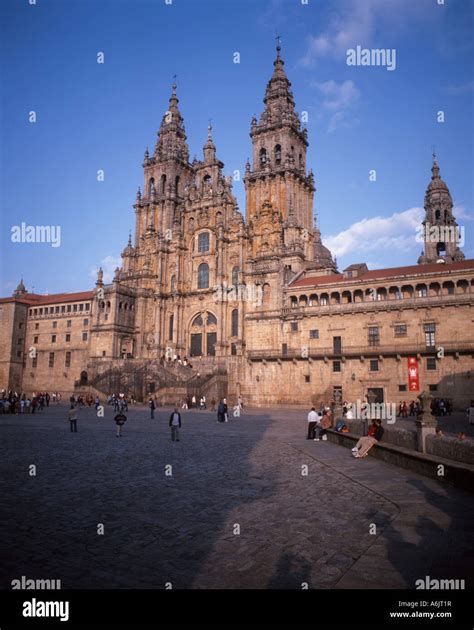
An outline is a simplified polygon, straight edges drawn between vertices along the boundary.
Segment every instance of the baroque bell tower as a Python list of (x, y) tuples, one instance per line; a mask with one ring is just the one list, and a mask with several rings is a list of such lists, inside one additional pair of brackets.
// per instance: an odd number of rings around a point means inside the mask
[(247, 204), (246, 212), (250, 241), (249, 259), (254, 261), (257, 268), (265, 267), (262, 259), (278, 259), (283, 269), (279, 279), (284, 282), (292, 275), (307, 267), (322, 269), (325, 274), (336, 270), (336, 266), (330, 253), (322, 244), (319, 230), (313, 219), (313, 200), (315, 185), (312, 171), (307, 172), (306, 161), (308, 142), (306, 128), (302, 128), (291, 89), (291, 84), (286, 75), (280, 47), (278, 42), (273, 73), (267, 85), (264, 100), (265, 108), (258, 121), (254, 115), (251, 123), (252, 163), (247, 161), (245, 179)]
[(445, 182), (441, 179), (439, 166), (435, 154), (433, 154), (432, 177), (425, 194), (424, 206), (425, 212), (425, 218), (422, 224), (423, 228), (424, 251), (418, 260), (419, 265), (442, 261), (449, 263), (464, 260), (464, 255), (459, 247), (461, 234), (452, 211), (453, 204), (450, 192)]
[(250, 134), (253, 148), (252, 165), (248, 165), (245, 179), (247, 194), (247, 221), (250, 221), (266, 202), (270, 202), (281, 214), (284, 221), (293, 215), (300, 227), (310, 230), (312, 226), (312, 205), (314, 189), (314, 180), (311, 173), (306, 175), (307, 130), (301, 128), (301, 122), (296, 111), (290, 83), (286, 75), (279, 45), (278, 45), (273, 74), (267, 85), (264, 101), (265, 107), (259, 121), (253, 116)]

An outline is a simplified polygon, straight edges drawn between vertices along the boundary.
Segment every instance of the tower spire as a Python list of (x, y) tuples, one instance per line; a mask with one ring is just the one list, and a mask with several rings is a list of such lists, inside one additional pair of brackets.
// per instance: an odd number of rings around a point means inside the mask
[(423, 224), (423, 230), (424, 250), (418, 260), (418, 264), (424, 264), (442, 261), (449, 263), (464, 260), (464, 255), (459, 246), (461, 239), (461, 233), (453, 213), (453, 204), (451, 195), (447, 185), (440, 176), (440, 170), (436, 154), (433, 149), (432, 159), (431, 178), (426, 191), (424, 203), (425, 217)]
[(211, 124), (212, 119), (209, 119), (208, 128), (208, 133), (207, 140), (204, 146), (204, 159), (205, 163), (209, 164), (215, 162), (216, 158), (216, 148), (212, 136), (212, 122)]
[(163, 116), (158, 135), (154, 156), (158, 161), (172, 158), (176, 158), (187, 163), (189, 159), (189, 152), (183, 119), (178, 105), (179, 101), (177, 94), (176, 76), (174, 74), (171, 94), (168, 109)]
[(286, 126), (291, 126), (296, 133), (301, 134), (301, 138), (307, 146), (307, 140), (302, 136), (300, 120), (295, 110), (295, 104), (291, 88), (291, 84), (286, 75), (284, 67), (284, 62), (281, 56), (281, 37), (277, 35), (276, 57), (273, 63), (274, 69), (271, 77), (267, 84), (264, 99), (265, 109), (256, 125), (252, 122), (252, 127), (251, 134), (255, 133), (256, 129), (260, 130), (270, 128)]
[(435, 151), (433, 150), (432, 156), (433, 162), (431, 172), (432, 170), (432, 179), (439, 179), (440, 177), (440, 171), (439, 166), (437, 161), (437, 157)]

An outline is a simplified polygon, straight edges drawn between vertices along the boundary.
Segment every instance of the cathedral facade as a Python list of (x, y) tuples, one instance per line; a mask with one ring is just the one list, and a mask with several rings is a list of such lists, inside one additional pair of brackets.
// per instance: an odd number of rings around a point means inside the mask
[[(266, 88), (262, 115), (251, 120), (252, 160), (245, 165), (246, 217), (241, 216), (232, 192), (232, 177), (225, 177), (209, 127), (201, 160), (191, 160), (175, 84), (152, 153), (146, 150), (143, 163), (144, 181), (136, 196), (134, 240), (131, 235), (112, 283), (105, 284), (100, 270), (95, 288), (89, 292), (43, 296), (28, 293), (21, 282), (13, 296), (0, 300), (0, 388), (13, 388), (27, 392), (84, 390), (104, 394), (116, 389), (129, 390), (139, 400), (153, 393), (167, 403), (192, 391), (214, 396), (243, 397), (248, 403), (257, 405), (314, 403), (324, 400), (360, 399), (370, 393), (381, 401), (412, 400), (423, 388), (462, 407), (474, 398), (473, 335), (474, 260), (466, 261), (457, 243), (451, 196), (434, 157), (431, 180), (425, 195), (424, 250), (416, 265), (371, 271), (361, 262), (339, 272), (332, 254), (322, 243), (321, 234), (313, 218), (314, 177), (306, 162), (308, 135), (299, 118), (278, 46), (273, 73)], [(193, 368), (176, 366), (175, 358), (186, 359)], [(408, 375), (416, 364), (417, 383)], [(434, 226), (439, 228), (437, 239), (432, 238)]]

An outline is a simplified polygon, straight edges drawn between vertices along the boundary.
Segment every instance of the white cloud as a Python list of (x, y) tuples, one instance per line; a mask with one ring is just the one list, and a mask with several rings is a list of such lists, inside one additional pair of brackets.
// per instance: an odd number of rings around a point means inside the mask
[(343, 256), (350, 253), (352, 258), (366, 257), (367, 253), (383, 255), (390, 249), (400, 251), (409, 251), (420, 244), (416, 242), (417, 231), (424, 216), (424, 210), (418, 206), (393, 215), (389, 217), (375, 217), (358, 221), (345, 230), (336, 235), (325, 238), (323, 243), (337, 256)]
[(463, 84), (457, 85), (450, 85), (443, 89), (443, 91), (451, 95), (458, 95), (468, 93), (474, 91), (474, 81), (470, 81)]
[[(308, 38), (306, 53), (299, 61), (300, 65), (309, 67), (313, 66), (318, 58), (328, 56), (345, 60), (347, 48), (354, 48), (358, 45), (366, 47), (371, 45), (377, 35), (381, 32), (387, 32), (391, 34), (395, 31), (408, 26), (411, 21), (420, 19), (428, 21), (435, 12), (429, 10), (431, 0), (377, 0), (350, 0), (344, 3), (339, 3), (338, 12), (332, 14), (328, 26), (325, 31)], [(381, 42), (382, 47), (389, 47)]]
[(339, 84), (332, 79), (325, 82), (312, 82), (311, 86), (319, 90), (322, 97), (321, 107), (331, 113), (328, 130), (330, 133), (334, 131), (339, 127), (349, 127), (357, 120), (353, 116), (349, 117), (346, 110), (350, 109), (358, 102), (360, 95), (360, 91), (352, 80), (346, 80)]
[(324, 97), (322, 104), (325, 108), (333, 111), (347, 108), (353, 106), (355, 102), (359, 99), (360, 92), (352, 80), (346, 80), (339, 84), (333, 80), (329, 80), (321, 83), (313, 82), (311, 85), (315, 87), (321, 92)]
[(120, 257), (116, 257), (109, 255), (104, 258), (101, 262), (99, 266), (94, 268), (90, 270), (90, 275), (95, 278), (97, 278), (97, 273), (100, 266), (104, 273), (103, 279), (105, 283), (110, 283), (114, 276), (116, 267), (120, 267), (122, 262)]
[(466, 221), (474, 221), (474, 215), (471, 213), (467, 212), (464, 206), (460, 205), (454, 204), (453, 209), (453, 214), (459, 224), (459, 220)]

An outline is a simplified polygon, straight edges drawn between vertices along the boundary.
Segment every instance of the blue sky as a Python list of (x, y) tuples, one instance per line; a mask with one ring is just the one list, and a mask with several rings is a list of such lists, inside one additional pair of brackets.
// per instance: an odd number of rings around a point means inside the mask
[[(22, 275), (29, 290), (54, 292), (90, 289), (94, 282), (94, 271), (101, 264), (109, 274), (117, 264), (134, 222), (133, 205), (137, 188), (143, 185), (141, 164), (146, 145), (153, 149), (161, 118), (167, 106), (173, 74), (177, 73), (178, 93), (191, 153), (201, 157), (209, 117), (212, 121), (217, 152), (228, 175), (243, 169), (251, 150), (249, 131), (252, 114), (261, 114), (265, 87), (273, 68), (276, 31), (282, 35), (282, 52), (298, 111), (308, 111), (309, 152), (307, 165), (315, 171), (317, 189), (314, 209), (319, 216), (323, 240), (337, 256), (340, 268), (364, 260), (373, 268), (415, 263), (420, 251), (415, 235), (430, 174), (432, 146), (436, 147), (442, 175), (451, 191), (459, 224), (465, 228), (465, 255), (474, 258), (473, 129), (473, 1), (461, 0), (385, 0), (255, 0), (125, 0), (38, 0), (35, 6), (27, 0), (5, 0), (1, 4), (1, 218), (0, 295), (9, 295)], [(11, 242), (11, 227), (24, 221), (28, 225), (61, 225), (61, 246)], [(347, 66), (346, 49), (356, 47), (396, 49), (396, 68)], [(233, 184), (241, 212), (245, 212), (245, 195), (242, 181)], [(29, 111), (36, 111), (37, 123), (28, 122)], [(104, 182), (96, 181), (99, 168), (105, 170)], [(97, 64), (97, 52), (104, 52), (105, 64)], [(437, 123), (436, 114), (444, 110), (445, 123)], [(368, 181), (371, 169), (376, 169), (377, 181)], [(240, 52), (240, 65), (233, 62), (233, 53)]]

